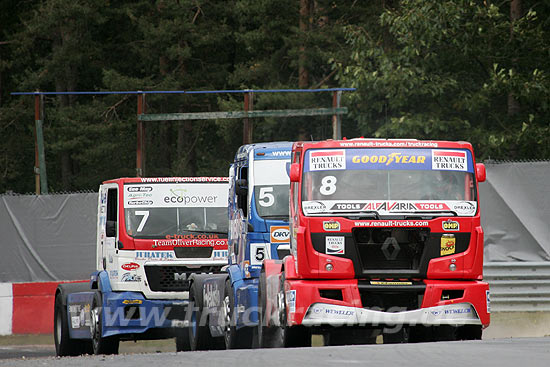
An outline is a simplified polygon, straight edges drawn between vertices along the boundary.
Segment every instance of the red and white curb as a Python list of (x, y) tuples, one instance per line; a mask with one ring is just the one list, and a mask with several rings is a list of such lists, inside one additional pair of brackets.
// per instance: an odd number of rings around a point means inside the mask
[(60, 282), (41, 282), (37, 283), (0, 283), (0, 335), (23, 334), (51, 334), (53, 331), (53, 321), (55, 294), (55, 290)]

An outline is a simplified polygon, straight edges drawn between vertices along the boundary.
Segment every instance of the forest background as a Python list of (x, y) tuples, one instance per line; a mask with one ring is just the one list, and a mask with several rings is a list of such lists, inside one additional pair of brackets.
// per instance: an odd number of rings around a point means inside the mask
[[(464, 140), (472, 142), (479, 160), (550, 160), (550, 0), (277, 0), (1, 0), (0, 5), (0, 193), (25, 193), (35, 191), (34, 96), (13, 96), (11, 92), (210, 90), (352, 87), (357, 91), (343, 93), (342, 104), (350, 111), (343, 119), (342, 134), (347, 137), (366, 137)], [(44, 136), (49, 192), (95, 190), (104, 179), (136, 175), (136, 95), (48, 95), (44, 100)], [(229, 163), (242, 142), (242, 120), (217, 120), (146, 122), (146, 152), (145, 172), (147, 176), (227, 175)], [(332, 138), (331, 116), (254, 119), (253, 142)], [(147, 95), (147, 113), (234, 111), (243, 109), (243, 94)], [(254, 95), (254, 110), (331, 107), (332, 93), (277, 93)]]

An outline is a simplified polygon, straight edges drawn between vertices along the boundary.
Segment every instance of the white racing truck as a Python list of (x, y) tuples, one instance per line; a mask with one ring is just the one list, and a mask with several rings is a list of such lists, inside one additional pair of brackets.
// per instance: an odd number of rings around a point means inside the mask
[(79, 355), (84, 353), (105, 354), (117, 354), (120, 340), (159, 339), (176, 337), (176, 347), (178, 351), (189, 350), (188, 311), (189, 288), (196, 273), (220, 273), (222, 266), (227, 265), (228, 195), (228, 177), (166, 177), (162, 178), (123, 178), (106, 181), (100, 186), (98, 204), (96, 271), (92, 274), (89, 282), (61, 283), (56, 290), (54, 312), (54, 337), (57, 356)]

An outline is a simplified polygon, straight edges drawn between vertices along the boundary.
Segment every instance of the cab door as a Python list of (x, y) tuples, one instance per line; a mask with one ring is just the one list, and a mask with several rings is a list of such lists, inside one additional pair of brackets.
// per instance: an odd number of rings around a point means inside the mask
[(97, 245), (97, 271), (106, 270), (114, 267), (114, 257), (116, 254), (116, 246), (118, 239), (118, 221), (119, 215), (118, 188), (118, 184), (106, 184), (100, 186), (99, 197), (98, 212)]

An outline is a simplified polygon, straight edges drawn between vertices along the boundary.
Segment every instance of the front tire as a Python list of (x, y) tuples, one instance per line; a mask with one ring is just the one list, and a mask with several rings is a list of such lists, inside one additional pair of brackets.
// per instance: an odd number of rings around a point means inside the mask
[(255, 344), (260, 347), (270, 348), (295, 347), (311, 347), (311, 329), (302, 325), (288, 326), (286, 307), (286, 293), (284, 287), (284, 272), (281, 273), (279, 291), (277, 295), (278, 313), (278, 321), (279, 325), (269, 325), (265, 313), (267, 301), (266, 294), (267, 286), (265, 272), (261, 271), (258, 295), (258, 315), (259, 319), (258, 326), (256, 330), (257, 340)]
[(244, 326), (239, 329), (236, 326), (237, 317), (235, 307), (235, 301), (230, 279), (226, 280), (224, 295), (222, 301), (222, 312), (224, 316), (225, 329), (224, 332), (224, 337), (226, 349), (240, 349), (251, 348), (253, 343), (253, 329), (248, 326)]
[(107, 355), (114, 354), (118, 354), (119, 348), (119, 340), (118, 336), (103, 337), (102, 334), (104, 311), (102, 305), (102, 295), (98, 292), (95, 294), (91, 309), (91, 326), (92, 344), (93, 354), (98, 355), (103, 354)]

